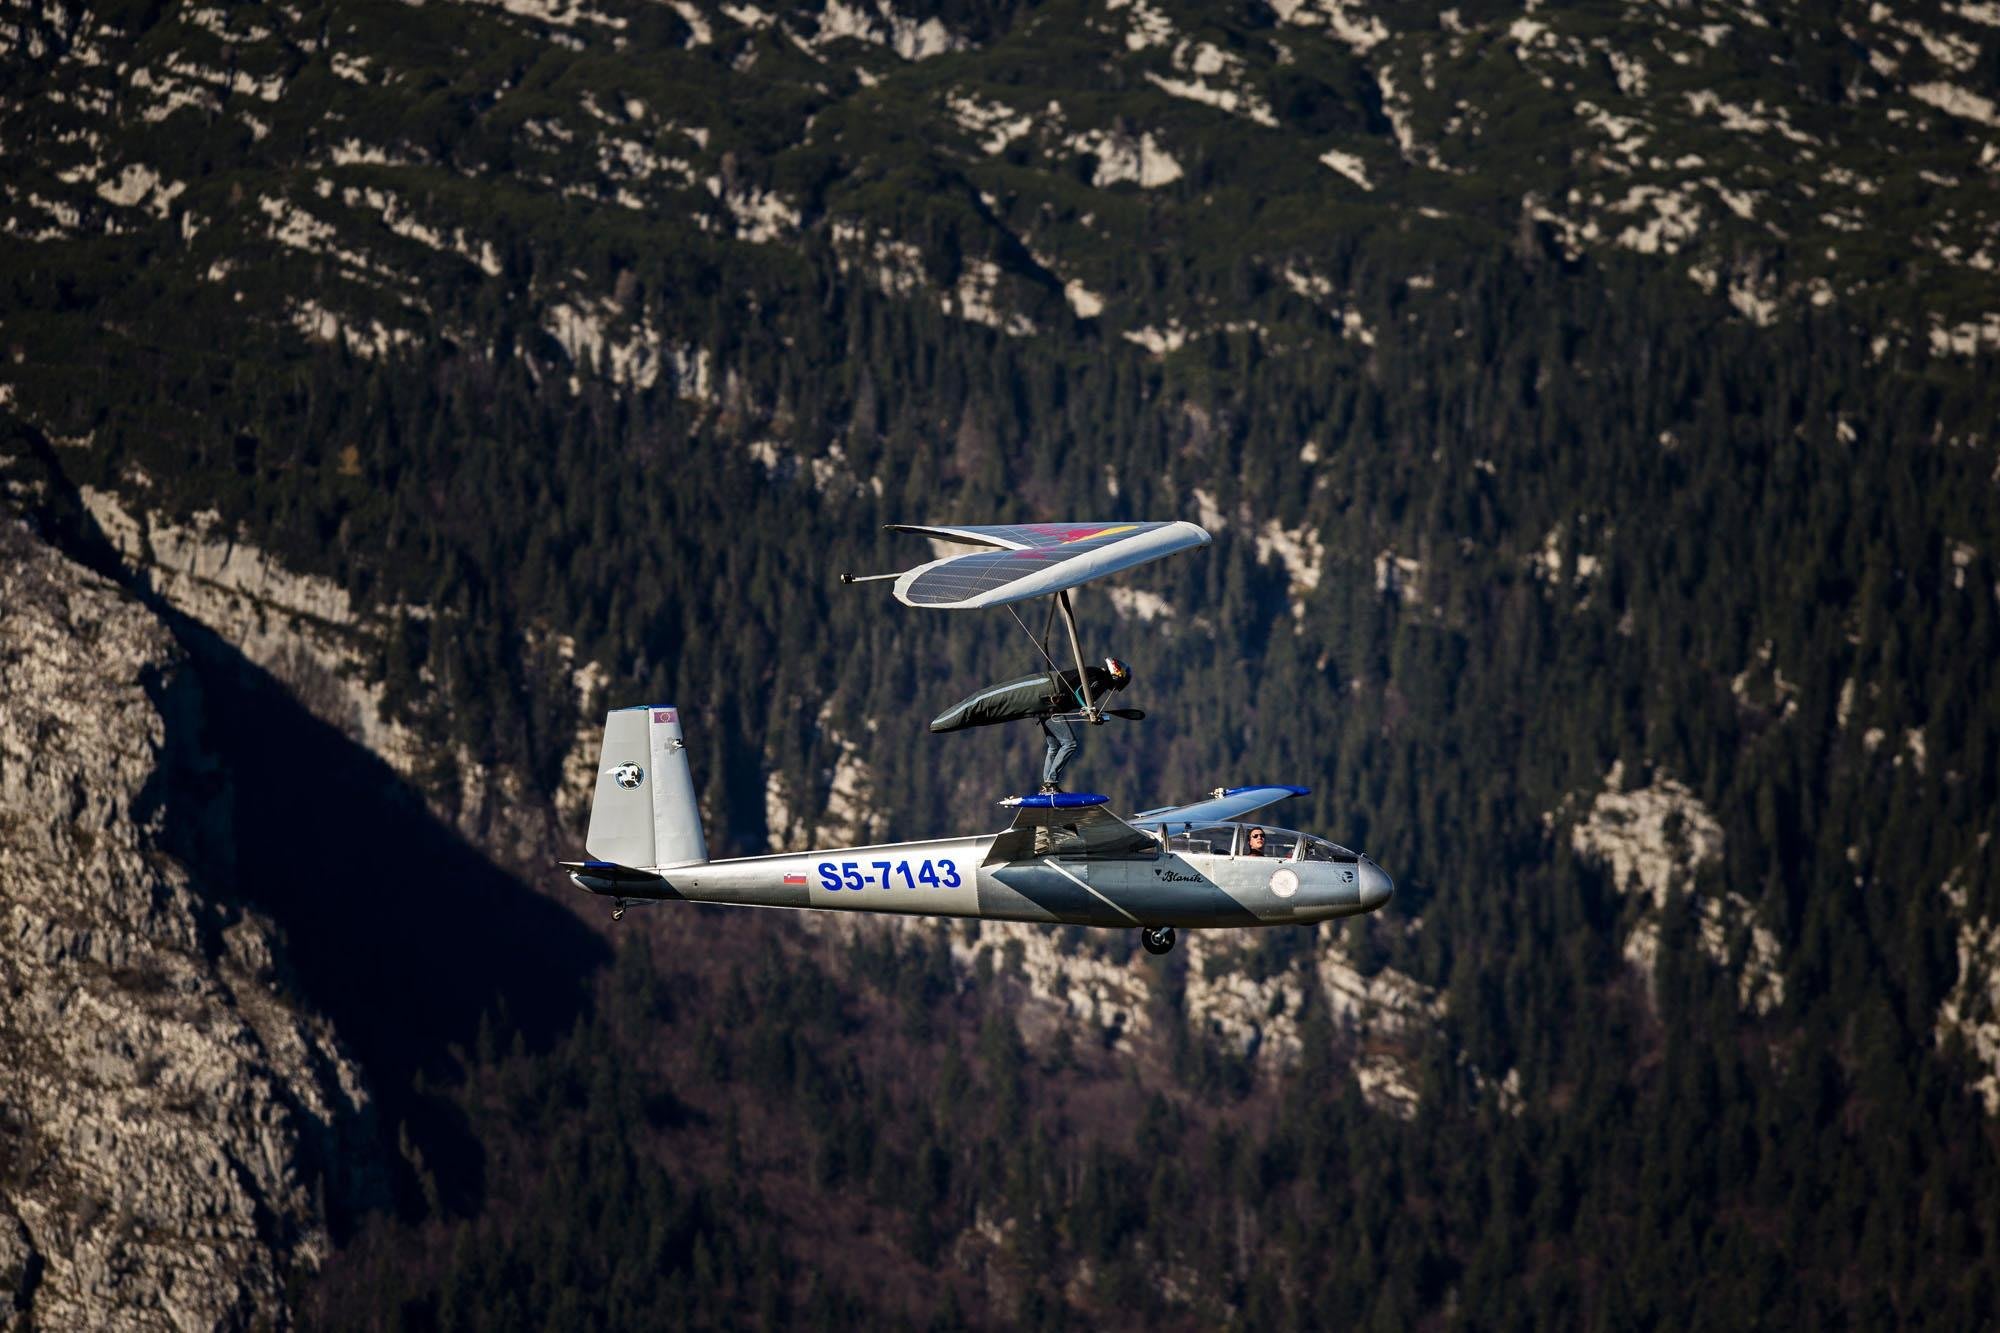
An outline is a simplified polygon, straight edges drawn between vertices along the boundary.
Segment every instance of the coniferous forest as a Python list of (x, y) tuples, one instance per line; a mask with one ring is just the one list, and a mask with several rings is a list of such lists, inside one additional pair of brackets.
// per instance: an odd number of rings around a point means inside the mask
[[(421, 757), (395, 771), (328, 731), (296, 733), (328, 810), (403, 812), (293, 882), (246, 876), (238, 892), (284, 927), (300, 999), (326, 1012), (372, 1082), (388, 1196), (330, 1212), (336, 1244), (277, 1321), (357, 1328), (1985, 1326), (2000, 1306), (2000, 1122), (1990, 1108), (2000, 913), (2000, 372), (1991, 327), (1994, 125), (1928, 88), (2000, 96), (2000, 29), (1960, 8), (1922, 15), (1929, 43), (1855, 4), (1671, 10), (948, 2), (806, 9), (523, 4), (106, 5), (8, 14), (1, 138), (9, 220), (0, 252), (0, 424), (15, 506), (82, 560), (107, 561), (98, 494), (165, 524), (208, 526), (347, 591), (357, 617), (334, 630)], [(1036, 659), (1004, 616), (922, 614), (834, 578), (932, 558), (884, 524), (1066, 518), (1200, 520), (1215, 543), (1078, 597), (1090, 646), (1132, 662), (1146, 723), (1091, 736), (1077, 776), (1128, 811), (1261, 780), (1312, 788), (1275, 817), (1368, 850), (1399, 886), (1382, 914), (1146, 958), (1124, 934), (1052, 929), (1064, 965), (1128, 970), (1143, 999), (1121, 1027), (1050, 1002), (1021, 955), (962, 923), (863, 924), (668, 903), (616, 925), (548, 867), (582, 850), (572, 753), (608, 706), (671, 700), (684, 716), (712, 854), (993, 829), (1040, 764), (1029, 727), (932, 737), (929, 716)], [(217, 760), (254, 770), (284, 690), (197, 634), (212, 692), (240, 701)], [(1410, 1022), (1359, 1021), (1309, 979), (1326, 959), (1431, 997)], [(1671, 793), (1651, 864), (1604, 851), (1607, 810)], [(1252, 1041), (1207, 1023), (1204, 997), (1236, 977), (1277, 997)], [(246, 848), (285, 813), (285, 793), (245, 780), (231, 796)], [(1376, 1095), (1386, 1061), (1410, 1096)]]

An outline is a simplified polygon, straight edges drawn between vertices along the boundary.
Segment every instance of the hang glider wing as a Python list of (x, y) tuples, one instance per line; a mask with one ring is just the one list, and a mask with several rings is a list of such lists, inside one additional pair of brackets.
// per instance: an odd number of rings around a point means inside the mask
[(1176, 521), (1127, 523), (1051, 523), (980, 527), (893, 525), (893, 530), (988, 547), (939, 559), (899, 574), (893, 587), (896, 598), (908, 606), (938, 609), (968, 609), (998, 606), (1060, 592), (1186, 549), (1210, 543), (1210, 535), (1195, 523)]
[(1053, 796), (1020, 797), (1001, 803), (1016, 808), (1014, 823), (996, 837), (984, 863), (989, 865), (1050, 855), (1074, 858), (1149, 857), (1157, 854), (1161, 845), (1153, 835), (1142, 831), (1104, 809), (1106, 796), (1059, 792)]
[(1146, 811), (1132, 817), (1130, 825), (1139, 828), (1162, 828), (1200, 823), (1214, 823), (1246, 817), (1288, 797), (1309, 794), (1309, 788), (1287, 785), (1265, 785), (1231, 788), (1205, 800), (1186, 805)]
[(947, 542), (1007, 549), (1022, 549), (1037, 544), (1017, 534), (1030, 532), (1039, 527), (1055, 527), (1059, 525), (955, 526), (892, 524), (886, 530), (932, 537)]

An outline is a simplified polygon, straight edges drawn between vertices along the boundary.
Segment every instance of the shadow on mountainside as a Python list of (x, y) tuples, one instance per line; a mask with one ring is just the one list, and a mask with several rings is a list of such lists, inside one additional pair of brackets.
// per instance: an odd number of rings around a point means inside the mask
[(533, 1049), (569, 1028), (589, 1001), (592, 974), (611, 958), (605, 943), (569, 911), (503, 869), (429, 811), (420, 792), (381, 759), (303, 706), (282, 683), (217, 634), (170, 606), (125, 566), (70, 492), (36, 515), (45, 536), (66, 554), (120, 584), (160, 616), (186, 651), (198, 689), (155, 684), (169, 734), (152, 795), (164, 809), (164, 849), (188, 866), (196, 890), (255, 908), (280, 927), (279, 986), (298, 1002), (327, 1016), (365, 1073), (388, 1145), (401, 1155), (387, 1162), (407, 1210), (424, 1202), (464, 1213), (476, 1206), (485, 1189), (480, 1149), (454, 1104), (430, 1089), (449, 1081), (487, 1023), (503, 1043), (517, 1033)]
[(589, 998), (589, 976), (610, 957), (604, 942), (567, 911), (503, 870), (428, 811), (419, 793), (380, 759), (302, 707), (278, 681), (208, 629), (179, 617), (172, 626), (199, 673), (205, 705), (195, 735), (169, 735), (169, 750), (190, 750), (200, 763), (218, 768), (229, 847), (202, 846), (213, 838), (184, 838), (173, 848), (204, 882), (224, 887), (277, 922), (299, 997), (328, 1016), (368, 1073), (386, 1127), (408, 1132), (404, 1161), (424, 1191), (435, 1188), (446, 1208), (469, 1211), (483, 1191), (479, 1155), (455, 1107), (422, 1093), (422, 1078), (449, 1077), (458, 1062), (452, 1048), (473, 1049), (484, 1018), (505, 1038), (511, 1027), (533, 1048), (568, 1029)]

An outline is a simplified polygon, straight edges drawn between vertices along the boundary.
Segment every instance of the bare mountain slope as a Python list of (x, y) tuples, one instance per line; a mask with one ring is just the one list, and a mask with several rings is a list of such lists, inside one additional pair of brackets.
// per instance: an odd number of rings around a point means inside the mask
[(378, 1201), (384, 1181), (369, 1169), (375, 1118), (359, 1072), (324, 1018), (290, 995), (283, 951), (267, 918), (214, 900), (162, 846), (167, 823), (215, 817), (189, 800), (188, 783), (163, 794), (163, 772), (183, 758), (170, 752), (171, 719), (201, 708), (197, 688), (167, 627), (129, 595), (63, 557), (11, 519), (0, 527), (0, 1033), (0, 1271), (14, 1310), (42, 1328), (238, 1327), (284, 1315), (283, 1288), (294, 1270), (315, 1268), (329, 1248), (329, 1213)]

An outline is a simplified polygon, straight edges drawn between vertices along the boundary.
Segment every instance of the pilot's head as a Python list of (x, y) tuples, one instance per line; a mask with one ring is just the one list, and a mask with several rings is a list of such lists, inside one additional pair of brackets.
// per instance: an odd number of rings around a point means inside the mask
[(1265, 849), (1265, 831), (1261, 828), (1254, 827), (1249, 830), (1248, 837), (1248, 848), (1251, 853), (1261, 855)]
[(1105, 668), (1110, 677), (1111, 689), (1122, 690), (1128, 686), (1132, 678), (1132, 672), (1128, 665), (1116, 658), (1107, 657), (1104, 661)]

